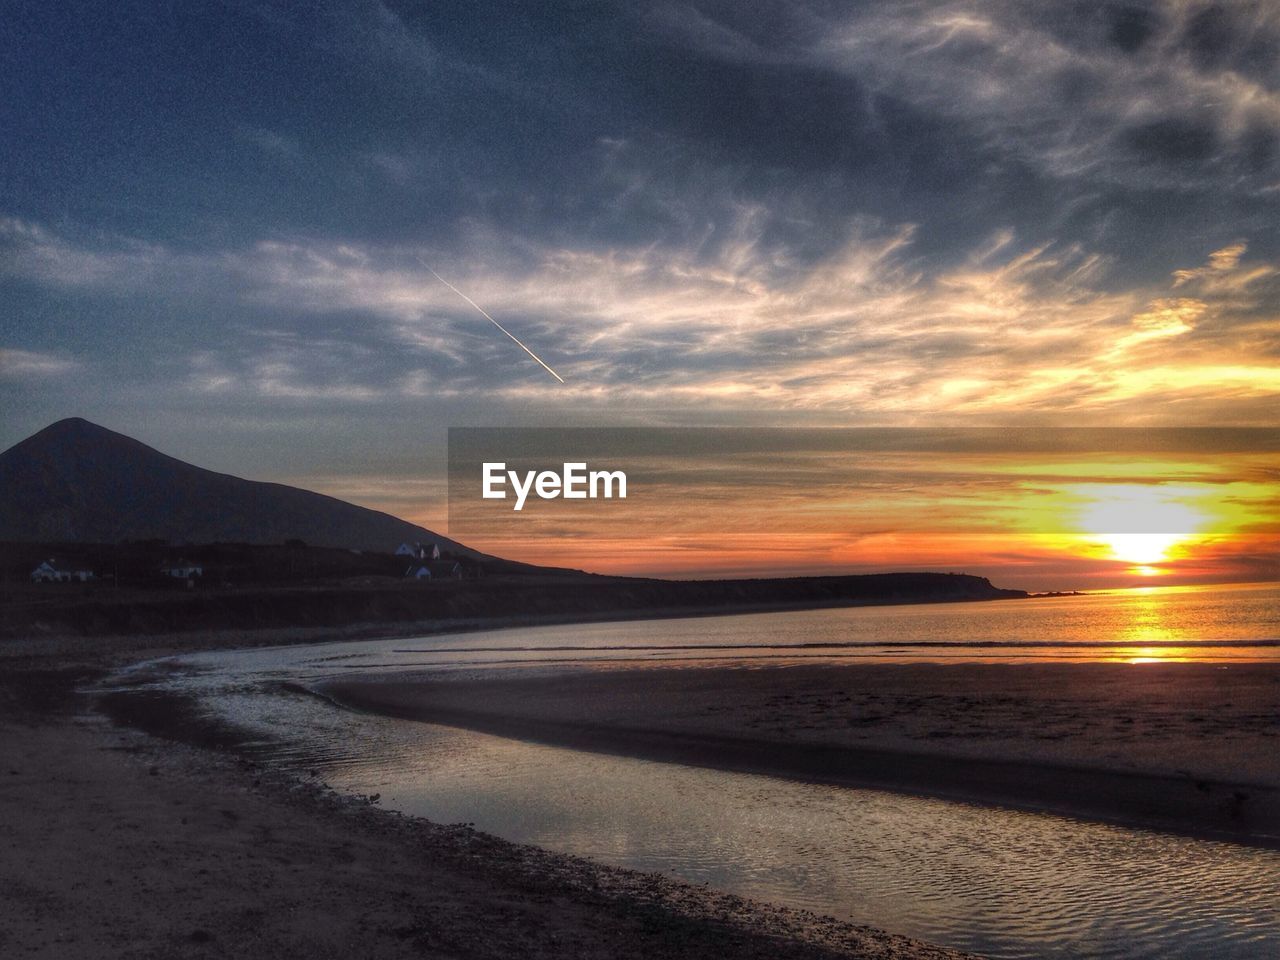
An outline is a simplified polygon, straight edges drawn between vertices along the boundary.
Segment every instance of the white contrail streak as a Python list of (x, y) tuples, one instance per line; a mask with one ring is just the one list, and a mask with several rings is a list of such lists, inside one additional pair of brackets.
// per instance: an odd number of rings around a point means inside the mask
[(472, 306), (502, 332), (519, 346), (559, 382), (563, 384), (565, 380), (518, 338), (508, 330), (469, 297), (438, 274), (422, 259), (418, 258), (419, 262), (439, 281)]

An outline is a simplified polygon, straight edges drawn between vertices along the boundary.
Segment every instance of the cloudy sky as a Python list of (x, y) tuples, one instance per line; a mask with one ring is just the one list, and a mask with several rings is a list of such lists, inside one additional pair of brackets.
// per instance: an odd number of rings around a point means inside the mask
[[(1280, 13), (1271, 2), (893, 2), (371, 2), (0, 2), (0, 130), (0, 447), (60, 417), (79, 414), (216, 469), (304, 484), (420, 517), (432, 514), (445, 426), (518, 423), (902, 425), (1036, 423), (1274, 425), (1280, 394)], [(430, 274), (428, 265), (475, 299), (565, 377), (561, 385)]]

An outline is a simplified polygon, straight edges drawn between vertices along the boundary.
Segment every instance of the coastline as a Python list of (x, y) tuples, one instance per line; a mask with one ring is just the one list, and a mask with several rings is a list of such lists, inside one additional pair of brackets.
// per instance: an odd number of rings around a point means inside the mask
[(81, 688), (108, 667), (138, 658), (120, 652), (67, 665), (42, 658), (6, 658), (0, 686), (0, 815), (9, 855), (0, 861), (6, 917), (0, 928), (0, 951), (48, 958), (270, 956), (290, 960), (322, 956), (552, 958), (698, 958), (713, 956), (790, 960), (961, 960), (965, 954), (864, 927), (717, 892), (660, 875), (617, 869), (488, 836), (463, 825), (445, 826), (384, 811), (362, 799), (339, 796), (317, 782), (265, 769), (232, 751), (191, 746), (192, 730), (182, 712), (151, 715), (151, 732), (109, 722)]
[[(696, 606), (631, 609), (615, 608), (585, 611), (563, 610), (387, 621), (361, 620), (331, 624), (296, 624), (276, 626), (226, 626), (133, 633), (102, 631), (77, 632), (51, 628), (32, 629), (12, 637), (3, 635), (15, 631), (14, 624), (0, 623), (0, 662), (31, 663), (54, 659), (119, 667), (129, 663), (188, 653), (281, 646), (299, 646), (334, 642), (421, 637), (564, 625), (712, 618), (831, 609), (925, 605), (981, 604), (1029, 597), (995, 597), (922, 600), (844, 601), (750, 604), (716, 607)], [(7, 608), (0, 604), (0, 614), (8, 614)]]
[[(1130, 664), (1089, 664), (1019, 664), (804, 666), (780, 668), (687, 667), (681, 670), (599, 670), (528, 677), (469, 679), (426, 674), (416, 679), (348, 678), (316, 684), (310, 691), (345, 708), (580, 750), (849, 786), (857, 786), (1066, 815), (1273, 848), (1280, 847), (1280, 719), (1272, 716), (1280, 664), (1233, 664), (1230, 710), (1208, 724), (1204, 690), (1213, 688), (1222, 667), (1208, 664), (1146, 665), (1142, 684)], [(1116, 729), (1085, 715), (1092, 709), (1112, 721), (1117, 700), (1126, 704)], [(1175, 700), (1193, 687), (1201, 698), (1180, 711)], [(1229, 742), (1220, 731), (1235, 725)]]
[(726, 615), (811, 609), (1027, 599), (1025, 591), (996, 588), (985, 578), (960, 574), (892, 573), (737, 580), (669, 580), (588, 575), (496, 576), (479, 580), (427, 582), (365, 578), (356, 583), (318, 581), (252, 588), (118, 589), (94, 583), (20, 588), (0, 601), (0, 641), (43, 636), (122, 638), (216, 632), (241, 634), (296, 630), (323, 631), (377, 629), (382, 636), (403, 632), (428, 632), (437, 624), (492, 626)]
[[(32, 956), (207, 956), (210, 942), (226, 954), (312, 958), (338, 947), (367, 956), (473, 955), (541, 957), (815, 957), (958, 958), (961, 953), (807, 913), (734, 897), (660, 876), (616, 869), (503, 841), (465, 828), (401, 817), (318, 784), (258, 767), (235, 750), (235, 730), (202, 728), (189, 704), (134, 702), (134, 717), (76, 690), (116, 668), (172, 653), (382, 636), (396, 632), (372, 624), (321, 632), (306, 630), (200, 633), (124, 638), (37, 638), (0, 645), (0, 823), (8, 823), (14, 856), (0, 870), (0, 887), (19, 908), (18, 919), (0, 932), (0, 947), (26, 948)], [(637, 671), (593, 668), (567, 682), (564, 674), (474, 680), (428, 674), (401, 692), (416, 717), (500, 734), (629, 755), (649, 748), (652, 758), (813, 779), (830, 779), (812, 769), (850, 760), (848, 718), (817, 694), (857, 692), (846, 671), (875, 672), (877, 696), (892, 692), (891, 675), (916, 690), (917, 731), (872, 723), (859, 732), (880, 742), (888, 789), (1079, 815), (1262, 846), (1274, 845), (1252, 829), (1206, 823), (1201, 811), (1116, 811), (1116, 783), (1159, 785), (1160, 770), (1089, 770), (1082, 798), (1108, 795), (1107, 809), (1065, 810), (1040, 796), (993, 798), (990, 771), (1003, 765), (1011, 783), (1031, 783), (1051, 792), (1082, 770), (1060, 762), (1054, 774), (987, 746), (950, 742), (945, 762), (894, 740), (929, 739), (930, 724), (950, 721), (920, 682), (922, 672), (944, 680), (956, 670), (1027, 679), (1032, 688), (1046, 689), (1028, 665), (994, 664), (842, 667), (819, 683), (824, 666), (782, 666), (803, 689), (776, 691), (771, 722), (794, 726), (805, 743), (775, 743), (769, 756), (758, 755), (766, 716), (741, 714), (742, 703), (700, 699), (677, 681), (714, 691), (717, 672), (759, 681), (777, 669), (732, 671), (725, 667), (643, 671), (659, 688), (635, 684)], [(1187, 773), (1165, 778), (1218, 817), (1236, 785), (1245, 785), (1253, 802), (1278, 779), (1265, 763), (1241, 777), (1209, 779), (1207, 792)], [(1280, 664), (1232, 664), (1231, 694), (1260, 685), (1219, 720), (1228, 724), (1255, 713), (1257, 695), (1273, 708), (1280, 685)], [(1044, 664), (1060, 677), (1100, 668), (1116, 677), (1147, 677), (1160, 690), (1160, 669), (1212, 679), (1216, 665)], [(422, 714), (422, 681), (472, 708), (445, 718), (448, 696)], [(1007, 705), (1017, 691), (1005, 681), (986, 691), (993, 703)], [(386, 680), (360, 683), (360, 696), (395, 692)], [(336, 699), (356, 709), (353, 689), (316, 691)], [(1044, 699), (1029, 702), (1046, 724), (1063, 720), (1062, 710), (1043, 715)], [(101, 929), (120, 933), (120, 943), (89, 945)], [(1051, 731), (1034, 749), (1074, 742)], [(1156, 711), (1136, 720), (1168, 726), (1169, 712)], [(958, 782), (938, 787), (937, 769), (950, 768)], [(918, 784), (900, 782), (912, 762), (922, 771)], [(854, 770), (838, 783), (866, 783), (866, 771)], [(1241, 768), (1239, 752), (1223, 758), (1229, 770)], [(490, 620), (472, 629), (524, 625)], [(750, 737), (727, 737), (726, 729), (752, 730)], [(582, 713), (594, 714), (595, 728), (583, 728)], [(1161, 756), (1165, 767), (1187, 757)]]

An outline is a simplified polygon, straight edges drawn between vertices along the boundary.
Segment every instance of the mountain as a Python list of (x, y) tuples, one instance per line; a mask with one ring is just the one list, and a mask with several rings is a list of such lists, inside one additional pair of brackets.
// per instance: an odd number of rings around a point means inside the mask
[(108, 543), (143, 538), (197, 543), (234, 542), (258, 544), (300, 539), (309, 544), (391, 552), (402, 542), (434, 541), (444, 550), (471, 557), (484, 556), (466, 546), (395, 517), (317, 493), (280, 484), (252, 481), (203, 469), (164, 454), (140, 442), (79, 418), (60, 420), (0, 454), (0, 541), (66, 541)]

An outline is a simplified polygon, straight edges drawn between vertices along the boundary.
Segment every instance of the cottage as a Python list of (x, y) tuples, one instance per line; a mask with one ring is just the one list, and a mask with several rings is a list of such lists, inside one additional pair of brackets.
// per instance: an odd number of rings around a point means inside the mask
[(443, 579), (462, 580), (465, 572), (461, 562), (453, 560), (437, 560), (424, 564), (415, 564), (406, 571), (405, 577), (421, 580), (430, 579), (438, 580)]
[(434, 543), (425, 543), (417, 542), (412, 545), (403, 542), (395, 552), (395, 556), (407, 556), (422, 561), (430, 561), (439, 560), (441, 555), (438, 545)]
[(94, 579), (92, 570), (61, 567), (54, 558), (42, 563), (32, 571), (30, 578), (32, 582), (87, 582)]

